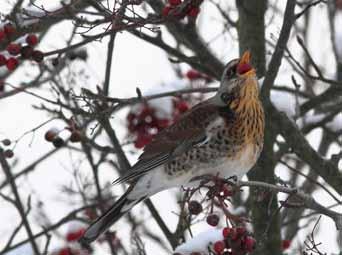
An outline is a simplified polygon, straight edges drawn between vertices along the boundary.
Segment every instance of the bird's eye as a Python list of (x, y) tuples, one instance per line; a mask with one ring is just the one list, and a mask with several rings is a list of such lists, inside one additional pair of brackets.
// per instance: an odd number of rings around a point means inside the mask
[(228, 68), (228, 70), (226, 72), (227, 79), (228, 77), (229, 79), (234, 77), (236, 74), (236, 65), (232, 66), (234, 67)]
[(221, 94), (221, 100), (225, 103), (227, 104), (228, 103), (232, 100), (233, 96), (232, 98), (232, 95), (229, 94), (224, 92), (224, 93)]

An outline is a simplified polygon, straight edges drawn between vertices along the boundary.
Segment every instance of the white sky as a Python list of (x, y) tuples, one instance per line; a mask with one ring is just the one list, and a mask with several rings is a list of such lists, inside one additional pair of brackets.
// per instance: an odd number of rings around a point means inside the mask
[[(126, 33), (118, 34), (115, 45), (111, 81), (110, 95), (117, 97), (135, 96), (135, 89), (138, 85), (144, 92), (154, 86), (171, 83), (176, 77), (165, 52)], [(67, 213), (72, 208), (77, 207), (77, 200), (74, 206), (65, 203), (66, 198), (60, 191), (61, 185), (72, 182), (71, 168), (71, 158), (76, 158), (78, 154), (63, 150), (41, 164), (34, 173), (19, 180), (20, 190), (23, 199), (26, 200), (28, 194), (34, 192), (44, 203), (44, 208), (54, 223)], [(7, 137), (14, 139), (47, 119), (46, 115), (32, 109), (30, 105), (41, 103), (36, 98), (22, 93), (16, 96), (0, 100), (0, 116), (2, 121), (0, 128), (0, 137)], [(87, 84), (80, 84), (85, 87), (92, 88), (103, 81), (106, 56), (106, 38), (100, 43), (96, 42), (88, 45), (89, 58), (86, 65), (72, 64), (71, 69), (76, 72), (85, 67), (87, 74), (91, 76)], [(315, 25), (311, 28), (310, 35), (312, 42), (310, 50), (316, 60), (323, 66), (335, 66), (331, 55), (327, 56), (331, 46), (320, 38), (322, 32), (327, 30), (327, 24), (318, 20), (325, 20), (326, 10), (316, 7), (312, 17), (322, 17), (314, 21)], [(52, 125), (48, 125), (36, 133), (32, 145), (29, 146), (31, 135), (29, 135), (19, 143), (15, 150), (15, 154), (20, 160), (14, 171), (18, 171), (44, 153), (52, 149), (52, 146), (44, 141), (43, 133)], [(2, 221), (0, 229), (0, 245), (8, 239), (8, 234), (19, 221), (17, 213), (13, 207), (0, 199), (0, 214)], [(177, 218), (173, 213), (177, 208), (174, 197), (169, 195), (175, 191), (167, 191), (156, 195), (152, 198), (164, 219), (168, 220), (173, 229)], [(316, 239), (322, 242), (322, 250), (328, 253), (337, 252), (335, 226), (331, 220), (323, 216), (320, 224), (321, 230)], [(64, 22), (53, 28), (38, 48), (44, 51), (52, 50), (64, 44), (70, 30), (70, 25)], [(208, 4), (208, 10), (205, 15), (200, 15), (201, 30), (207, 41), (221, 33), (218, 22), (212, 7)], [(228, 37), (229, 40), (216, 40), (210, 45), (224, 62), (238, 56), (237, 46), (228, 42), (232, 39)], [(8, 81), (14, 85), (27, 80), (32, 69), (28, 62), (25, 71), (16, 72)], [(120, 137), (124, 138), (125, 132), (123, 120), (124, 113), (122, 113), (113, 122)], [(278, 84), (287, 84), (290, 80), (289, 67), (282, 66), (282, 72), (277, 80)], [(134, 211), (139, 213), (144, 210), (143, 217), (156, 232), (160, 234), (160, 230), (142, 207), (137, 206)], [(271, 40), (273, 34), (277, 35), (280, 29), (279, 19), (276, 19), (268, 29), (266, 35)], [(166, 254), (159, 247), (150, 242), (145, 242), (148, 254)], [(119, 235), (124, 242), (128, 242), (125, 221), (121, 220), (116, 226), (120, 230)], [(316, 192), (312, 195), (323, 204), (328, 205), (333, 204), (323, 192)], [(102, 182), (111, 182), (114, 177), (111, 170), (103, 167)], [(317, 145), (317, 131), (308, 137), (313, 145)], [(195, 233), (209, 226), (199, 224), (194, 227)], [(62, 244), (62, 241), (53, 240), (52, 247), (57, 247)], [(2, 2), (0, 8), (4, 13), (8, 5)], [(298, 239), (298, 243), (302, 243), (305, 237), (303, 232)], [(36, 222), (37, 218), (32, 213), (30, 218), (31, 222)], [(282, 176), (284, 168), (278, 168), (277, 173)], [(83, 162), (82, 167), (89, 174), (88, 167)], [(281, 101), (283, 95), (279, 95), (276, 101)], [(331, 153), (340, 151), (336, 146)], [(27, 254), (19, 250), (14, 254)], [(40, 231), (39, 227), (35, 225), (33, 230)], [(293, 107), (287, 99), (287, 107)], [(328, 74), (333, 76), (333, 69)], [(105, 254), (103, 250), (97, 254)], [(112, 189), (120, 190), (119, 186)], [(67, 225), (62, 230), (67, 231)], [(26, 236), (23, 231), (20, 236)], [(129, 157), (134, 160), (134, 155)], [(282, 2), (280, 8), (284, 8)], [(103, 138), (104, 143), (108, 142)], [(166, 37), (170, 42), (170, 37)]]

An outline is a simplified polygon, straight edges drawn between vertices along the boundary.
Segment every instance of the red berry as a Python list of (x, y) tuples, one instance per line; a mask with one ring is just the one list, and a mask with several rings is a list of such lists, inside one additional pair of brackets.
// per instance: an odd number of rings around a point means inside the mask
[(31, 46), (35, 46), (38, 42), (38, 39), (36, 35), (35, 34), (31, 34), (27, 36), (26, 39), (27, 44)]
[(182, 3), (182, 1), (180, 0), (168, 0), (169, 4), (172, 6), (176, 6)]
[(285, 250), (289, 248), (291, 244), (291, 241), (289, 240), (282, 240), (282, 250)]
[(200, 11), (200, 8), (198, 7), (194, 7), (190, 9), (187, 14), (189, 17), (193, 17), (193, 18), (197, 17)]
[(247, 232), (245, 228), (243, 227), (237, 227), (236, 230), (237, 235), (240, 237), (242, 236)]
[(162, 129), (169, 126), (170, 122), (168, 119), (158, 119), (157, 122), (158, 129)]
[(139, 134), (134, 144), (136, 148), (141, 149), (139, 148), (143, 148), (146, 145), (152, 141), (152, 136), (148, 134)]
[(228, 227), (224, 227), (226, 228), (223, 228), (222, 233), (224, 238), (228, 238), (230, 235), (232, 231), (231, 232), (232, 229)]
[(180, 112), (182, 113), (188, 110), (189, 108), (188, 104), (184, 101), (181, 101), (177, 102), (176, 106), (179, 111)]
[(225, 243), (222, 241), (218, 241), (214, 243), (213, 248), (215, 252), (215, 253), (220, 254), (224, 251), (225, 247)]
[(16, 32), (16, 30), (12, 24), (9, 23), (4, 26), (4, 31), (5, 33), (8, 37), (12, 35)]
[(70, 242), (76, 241), (81, 238), (85, 231), (85, 230), (86, 229), (82, 228), (75, 231), (67, 233), (66, 240)]
[(0, 55), (0, 66), (2, 66), (6, 64), (7, 60), (5, 56), (1, 54)]
[(144, 107), (139, 115), (140, 116), (138, 116), (141, 121), (145, 121), (146, 119), (146, 117), (150, 117), (154, 116), (155, 109), (154, 111), (154, 109), (147, 106), (145, 107)]
[(233, 189), (231, 186), (225, 184), (225, 185), (222, 186), (221, 192), (223, 193), (223, 197), (233, 196), (232, 195), (234, 194)]
[(231, 240), (237, 240), (238, 238), (238, 236), (235, 228), (231, 228), (230, 232), (230, 236)]
[(59, 130), (55, 128), (52, 128), (50, 129), (46, 132), (44, 138), (45, 136), (45, 140), (51, 142), (55, 139), (59, 132)]
[(13, 57), (9, 57), (11, 58), (7, 59), (6, 64), (7, 69), (10, 71), (12, 71), (16, 69), (19, 63), (17, 59)]
[(248, 252), (252, 252), (255, 249), (256, 241), (253, 237), (247, 236), (244, 240), (244, 245), (243, 245), (245, 250)]
[(0, 43), (6, 36), (6, 35), (4, 31), (5, 30), (0, 30)]
[(86, 216), (91, 220), (93, 220), (97, 218), (97, 214), (95, 209), (89, 208), (87, 208), (84, 213), (85, 213)]
[(12, 158), (14, 155), (13, 151), (9, 149), (8, 149), (4, 151), (4, 156), (7, 158)]
[(210, 214), (209, 217), (208, 215), (206, 220), (209, 225), (213, 226), (217, 226), (219, 222), (219, 218), (218, 215), (214, 214)]
[(11, 43), (7, 46), (6, 50), (12, 55), (18, 55), (20, 53), (21, 47), (19, 44), (15, 43)]
[(74, 143), (76, 142), (80, 142), (82, 139), (82, 133), (80, 131), (76, 130), (75, 130), (71, 133), (70, 140), (70, 141)]
[(65, 247), (67, 248), (62, 248), (58, 253), (58, 255), (72, 255), (71, 250), (69, 247)]
[(11, 142), (9, 139), (5, 139), (3, 140), (2, 141), (3, 145), (8, 146), (12, 143)]
[(171, 6), (165, 6), (162, 11), (162, 16), (166, 17), (167, 16), (169, 15), (169, 12), (174, 8)]
[(198, 71), (194, 70), (190, 70), (186, 73), (186, 77), (190, 80), (194, 80), (202, 78), (201, 72), (200, 74)]
[(133, 121), (136, 117), (137, 116), (133, 113), (129, 113), (126, 118), (128, 122), (129, 121)]
[(57, 136), (52, 142), (55, 147), (58, 148), (62, 147), (65, 143), (63, 139)]
[(250, 64), (246, 63), (241, 63), (243, 64), (239, 64), (237, 67), (237, 70), (238, 74), (242, 75), (243, 74), (251, 70), (252, 68)]
[(189, 212), (194, 215), (197, 215), (202, 212), (203, 209), (201, 204), (197, 201), (193, 200), (189, 202), (188, 207)]
[(31, 46), (25, 46), (21, 48), (21, 57), (25, 59), (28, 59), (32, 57), (33, 49)]
[(42, 52), (38, 50), (34, 50), (32, 54), (32, 56), (33, 60), (39, 63), (40, 62), (44, 59), (44, 55), (43, 52)]

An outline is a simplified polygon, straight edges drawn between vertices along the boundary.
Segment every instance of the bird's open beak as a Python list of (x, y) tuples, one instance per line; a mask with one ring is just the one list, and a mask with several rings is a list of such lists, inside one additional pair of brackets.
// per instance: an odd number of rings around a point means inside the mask
[(240, 75), (245, 77), (248, 76), (255, 75), (255, 70), (252, 66), (250, 62), (251, 58), (251, 54), (249, 50), (245, 51), (240, 59), (238, 64), (237, 67), (237, 71)]
[(249, 50), (248, 50), (246, 51), (245, 51), (240, 59), (239, 64), (239, 65), (248, 64), (249, 66), (250, 62), (251, 55)]

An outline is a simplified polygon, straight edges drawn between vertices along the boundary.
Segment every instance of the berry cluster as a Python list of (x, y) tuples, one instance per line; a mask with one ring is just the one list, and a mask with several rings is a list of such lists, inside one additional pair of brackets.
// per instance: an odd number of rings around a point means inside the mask
[(174, 122), (184, 113), (189, 109), (189, 103), (186, 101), (182, 99), (177, 99), (179, 100), (173, 100), (173, 107), (172, 118), (173, 118), (172, 122)]
[[(10, 149), (5, 149), (4, 152), (3, 151), (5, 157), (8, 158), (12, 158), (14, 155), (13, 151)], [(3, 146), (7, 147), (11, 145), (11, 141), (10, 140), (6, 138), (7, 139), (2, 139), (4, 140), (0, 141)]]
[(137, 113), (131, 112), (127, 115), (128, 126), (128, 130), (136, 135), (136, 139), (134, 143), (136, 148), (142, 148), (151, 141), (154, 135), (158, 133), (161, 129), (169, 125), (169, 119), (161, 119), (157, 118), (155, 109), (151, 107), (146, 103), (141, 110), (141, 111)]
[[(226, 227), (222, 229), (222, 239), (218, 240), (208, 247), (211, 252), (208, 254), (223, 255), (243, 255), (254, 251), (256, 245), (256, 241), (247, 230), (243, 227)], [(194, 251), (189, 254), (192, 255), (202, 255), (203, 253), (196, 251)], [(183, 255), (180, 253), (176, 253), (173, 255)]]
[(61, 130), (55, 127), (50, 128), (45, 134), (45, 140), (49, 142), (52, 142), (55, 147), (58, 148), (62, 147), (68, 141), (75, 143), (79, 142), (82, 140), (83, 136), (82, 132), (80, 131), (75, 122), (71, 119), (68, 124), (69, 124), (67, 127)]
[(255, 248), (256, 244), (256, 241), (244, 227), (225, 227), (222, 231), (223, 240), (216, 241), (213, 245), (213, 250), (216, 255), (241, 255), (252, 252)]
[[(209, 211), (206, 220), (207, 224), (214, 227), (218, 226), (220, 219), (219, 215), (213, 212), (214, 205), (220, 207), (228, 219), (237, 222), (241, 222), (244, 220), (237, 216), (230, 214), (227, 207), (226, 201), (229, 201), (230, 199), (238, 190), (234, 184), (229, 179), (222, 179), (217, 176), (208, 176), (207, 178), (203, 178), (198, 187), (187, 190), (185, 200), (188, 204), (188, 210), (191, 215), (198, 215), (204, 210), (202, 204), (198, 201), (191, 199), (195, 192), (199, 191), (203, 194), (203, 189), (207, 189), (204, 200), (202, 201), (209, 201), (210, 205), (208, 208)], [(212, 248), (214, 255), (242, 255), (253, 251), (256, 241), (244, 227), (225, 227), (222, 233), (223, 237), (222, 240), (215, 242)], [(195, 252), (191, 255), (201, 254)]]
[[(219, 205), (225, 205), (225, 200), (229, 200), (229, 198), (233, 196), (237, 190), (232, 183), (228, 180), (222, 179), (217, 176), (211, 176), (203, 179), (198, 187), (194, 188), (189, 191), (188, 196), (185, 200), (188, 201), (188, 207), (190, 214), (197, 215), (202, 212), (203, 208), (199, 202), (194, 200), (190, 200), (193, 195), (198, 191), (202, 189), (207, 189), (205, 196), (206, 200), (211, 201), (213, 205), (215, 203), (220, 202)], [(218, 222), (215, 224), (218, 216), (215, 216), (212, 214), (210, 214), (207, 219), (208, 223), (213, 226), (216, 226)], [(211, 212), (212, 213), (212, 209)]]
[(84, 247), (76, 242), (81, 238), (84, 233), (86, 229), (83, 227), (78, 227), (78, 228), (71, 230), (70, 231), (66, 233), (65, 239), (67, 243), (62, 247), (51, 253), (49, 254), (52, 255), (88, 255), (92, 254), (92, 250), (88, 247)]
[(150, 143), (152, 139), (159, 131), (168, 126), (174, 121), (183, 113), (189, 109), (188, 103), (180, 99), (173, 101), (172, 118), (161, 118), (157, 116), (156, 109), (152, 107), (147, 103), (143, 104), (137, 112), (136, 109), (132, 109), (126, 117), (130, 134), (132, 134), (136, 137), (134, 142), (135, 148), (143, 148), (146, 144)]
[(25, 42), (21, 43), (13, 41), (12, 40), (17, 32), (15, 27), (12, 24), (8, 23), (0, 30), (0, 43), (3, 43), (7, 45), (6, 50), (2, 53), (0, 53), (0, 67), (5, 65), (10, 72), (16, 69), (19, 63), (20, 59), (31, 59), (39, 63), (44, 59), (44, 55), (41, 51), (33, 49), (38, 43), (38, 37), (34, 34), (28, 34), (25, 39)]
[(183, 10), (178, 10), (178, 7), (182, 4), (182, 0), (168, 0), (168, 4), (163, 8), (162, 12), (162, 16), (167, 17), (172, 16), (178, 19), (183, 19), (184, 17), (195, 18), (197, 17), (200, 11), (200, 9), (199, 4), (203, 1), (193, 1), (197, 3), (191, 3), (185, 6)]

